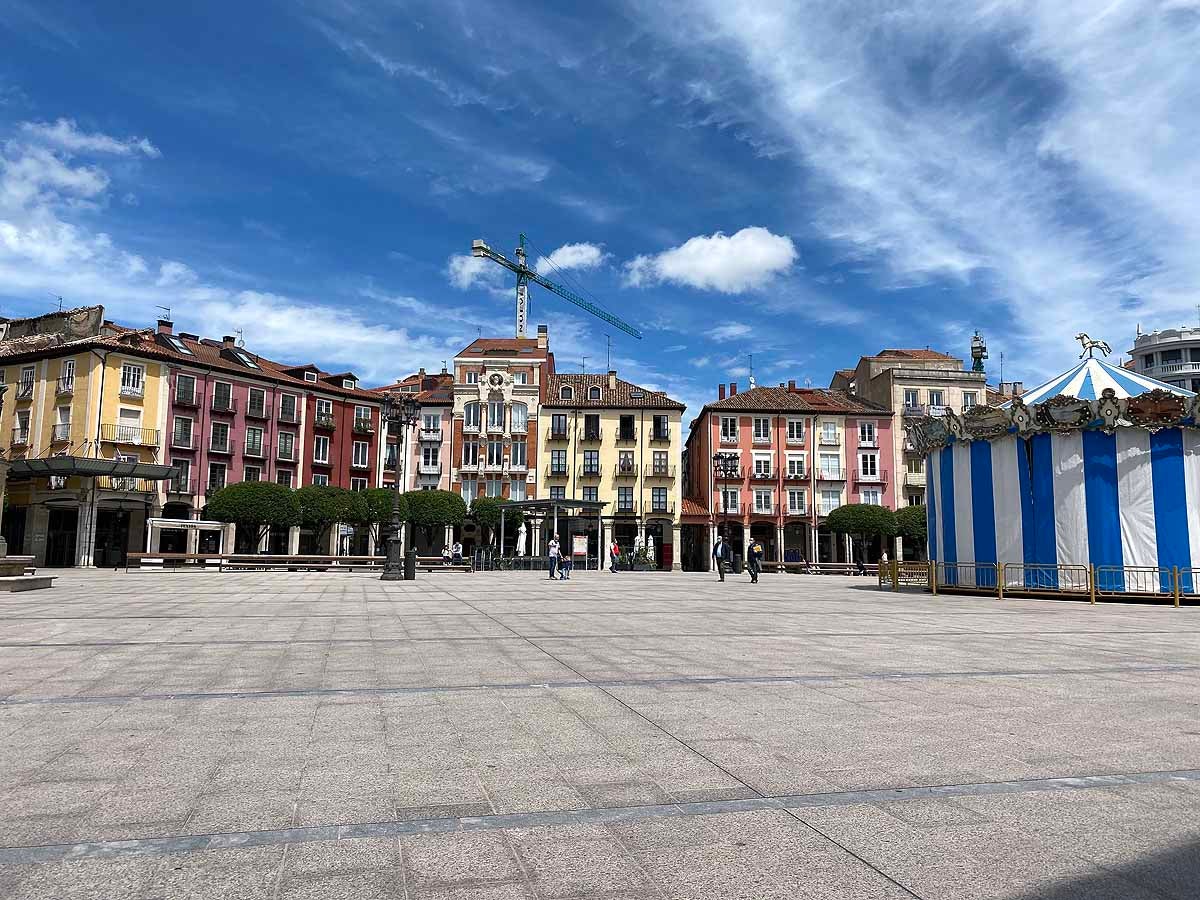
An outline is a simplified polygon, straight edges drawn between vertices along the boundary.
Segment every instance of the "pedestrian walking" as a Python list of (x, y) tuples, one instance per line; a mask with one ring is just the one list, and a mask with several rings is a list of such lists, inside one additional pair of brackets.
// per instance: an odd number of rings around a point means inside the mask
[(452, 556), (452, 563), (455, 565), (461, 565), (463, 562), (463, 546), (460, 541), (456, 541), (453, 543), (451, 552)]
[(548, 546), (548, 573), (550, 581), (555, 579), (560, 559), (560, 546), (557, 534), (553, 534)]
[(760, 541), (756, 540), (752, 540), (748, 554), (747, 568), (752, 584), (757, 584), (759, 575), (761, 571), (761, 563), (764, 553), (764, 549)]
[(610, 553), (610, 572), (616, 573), (617, 567), (621, 552), (619, 544), (614, 538), (609, 551)]
[(718, 536), (712, 554), (719, 577), (720, 582), (724, 582), (725, 578), (725, 567), (730, 557), (730, 552), (728, 544), (724, 542), (723, 537)]
[(573, 559), (571, 553), (565, 553), (560, 556), (559, 565), (559, 576), (560, 580), (569, 580), (573, 564)]

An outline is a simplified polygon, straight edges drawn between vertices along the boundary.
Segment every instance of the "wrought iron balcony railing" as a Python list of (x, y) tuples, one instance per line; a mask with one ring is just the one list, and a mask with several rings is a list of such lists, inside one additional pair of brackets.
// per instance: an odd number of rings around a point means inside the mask
[(159, 431), (155, 429), (143, 428), (139, 426), (112, 424), (102, 424), (101, 429), (101, 439), (106, 442), (144, 446), (159, 446)]

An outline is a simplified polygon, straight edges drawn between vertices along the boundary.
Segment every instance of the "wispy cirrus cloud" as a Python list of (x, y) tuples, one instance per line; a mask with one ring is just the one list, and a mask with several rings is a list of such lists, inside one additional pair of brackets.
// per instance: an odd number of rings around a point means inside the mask
[(108, 154), (120, 156), (143, 155), (154, 160), (162, 155), (160, 150), (146, 138), (134, 137), (119, 139), (103, 133), (81, 131), (74, 120), (60, 117), (54, 123), (38, 122), (25, 122), (21, 124), (21, 131), (30, 138), (59, 147), (67, 151), (94, 154)]

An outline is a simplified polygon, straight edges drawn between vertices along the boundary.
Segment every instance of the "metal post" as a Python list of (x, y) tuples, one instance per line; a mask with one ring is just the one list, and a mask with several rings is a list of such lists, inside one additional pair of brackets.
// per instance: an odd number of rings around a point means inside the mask
[(1096, 573), (1094, 565), (1088, 565), (1088, 582), (1090, 603), (1094, 605), (1096, 602)]
[(997, 563), (997, 581), (998, 599), (1004, 600), (1005, 575), (1004, 571), (1005, 565), (1004, 563)]
[(1181, 604), (1181, 575), (1179, 566), (1174, 566), (1172, 570), (1173, 576), (1173, 585), (1174, 607), (1179, 608)]
[(499, 558), (503, 558), (504, 543), (505, 535), (505, 512), (501, 504), (500, 534), (499, 549), (498, 547)]
[(893, 584), (893, 592), (900, 592), (900, 583), (899, 579), (900, 569), (900, 563), (899, 559), (893, 559), (890, 564)]
[(929, 582), (932, 594), (937, 596), (937, 567), (936, 560), (931, 559), (928, 564), (929, 568)]
[(402, 484), (403, 461), (407, 462), (407, 450), (408, 430), (418, 421), (419, 407), (412, 397), (402, 399), (389, 395), (385, 400), (385, 410), (389, 428), (394, 424), (401, 428), (402, 456), (397, 462), (392, 514), (392, 533), (389, 538), (384, 569), (380, 580), (413, 580), (415, 576), (416, 557), (415, 548), (405, 555), (401, 536), (400, 503)]

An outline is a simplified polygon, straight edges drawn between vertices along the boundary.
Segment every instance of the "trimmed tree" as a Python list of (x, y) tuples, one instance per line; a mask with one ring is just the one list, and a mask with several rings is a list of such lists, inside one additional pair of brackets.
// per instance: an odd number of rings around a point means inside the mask
[(276, 482), (257, 481), (230, 484), (214, 493), (207, 503), (205, 515), (214, 520), (234, 524), (253, 535), (253, 546), (257, 548), (273, 527), (290, 527), (300, 523), (300, 506), (294, 491)]
[(309, 485), (295, 491), (300, 510), (300, 524), (315, 531), (317, 545), (321, 546), (327, 541), (329, 529), (336, 523), (361, 524), (368, 521), (369, 511), (363, 493), (329, 485)]
[(461, 525), (466, 518), (467, 508), (462, 496), (451, 491), (433, 490), (427, 491), (417, 490), (405, 493), (408, 510), (408, 521), (424, 535), (427, 547), (432, 547), (434, 528)]
[[(491, 546), (500, 526), (502, 508), (510, 503), (509, 498), (497, 497), (476, 497), (472, 502), (468, 515), (470, 519), (485, 529), (488, 537), (487, 544)], [(506, 533), (516, 534), (516, 530), (524, 520), (523, 510), (519, 508), (504, 508), (504, 517)]]
[[(395, 496), (394, 490), (387, 488), (374, 488), (361, 492), (367, 506), (367, 521), (378, 546), (381, 541), (384, 526), (390, 527)], [(400, 494), (400, 519), (402, 523), (408, 520), (408, 513), (407, 498), (405, 494)]]
[(832, 533), (849, 534), (858, 541), (858, 559), (865, 559), (865, 544), (868, 538), (874, 537), (887, 538), (895, 535), (897, 531), (896, 515), (893, 511), (883, 506), (872, 504), (847, 504), (832, 510), (825, 521)]
[(915, 551), (918, 559), (924, 558), (927, 545), (927, 508), (923, 505), (905, 506), (896, 513), (898, 532), (903, 539), (906, 547), (911, 544)]

